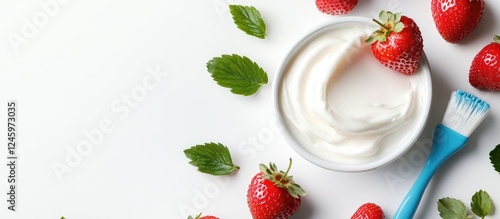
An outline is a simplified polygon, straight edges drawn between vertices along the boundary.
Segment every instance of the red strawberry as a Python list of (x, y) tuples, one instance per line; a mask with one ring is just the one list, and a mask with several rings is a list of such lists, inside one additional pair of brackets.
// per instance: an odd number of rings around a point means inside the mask
[[(197, 215), (194, 219), (219, 219), (218, 217), (212, 216), (201, 216), (201, 213)], [(193, 219), (193, 217), (191, 216), (189, 216), (188, 219)]]
[(485, 5), (484, 0), (432, 0), (431, 5), (431, 11), (437, 30), (445, 40), (451, 43), (457, 43), (475, 29), (482, 17)]
[(379, 15), (380, 21), (373, 19), (376, 23), (380, 25), (380, 29), (376, 30), (365, 42), (371, 43), (371, 47), (374, 57), (380, 62), (387, 67), (403, 74), (410, 75), (414, 73), (418, 67), (423, 50), (423, 39), (418, 26), (410, 17), (403, 16), (399, 13), (394, 14), (389, 11), (382, 11)]
[(377, 205), (373, 203), (368, 202), (360, 206), (357, 210), (352, 216), (351, 219), (381, 219), (385, 218), (384, 213), (380, 206)]
[(247, 192), (247, 202), (253, 219), (287, 219), (297, 211), (301, 203), (301, 197), (306, 194), (303, 189), (292, 180), (292, 176), (287, 175), (293, 161), (290, 158), (290, 162), (286, 172), (278, 171), (276, 165), (270, 163), (269, 168), (262, 164), (259, 165), (261, 172), (257, 173), (252, 179)]
[(484, 47), (474, 58), (471, 65), (469, 72), (469, 83), (473, 86), (480, 89), (495, 90), (500, 90), (500, 36), (496, 35), (494, 37), (494, 41)]
[(354, 9), (358, 2), (358, 0), (316, 0), (316, 5), (319, 10), (320, 11), (327, 14), (334, 15), (343, 15), (348, 13)]

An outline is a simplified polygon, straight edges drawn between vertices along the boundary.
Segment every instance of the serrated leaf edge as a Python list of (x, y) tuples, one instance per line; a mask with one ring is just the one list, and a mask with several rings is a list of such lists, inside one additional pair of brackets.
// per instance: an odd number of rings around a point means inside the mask
[[(201, 145), (196, 145), (184, 150), (184, 153), (187, 158), (192, 160), (188, 163), (196, 167), (198, 171), (204, 173), (212, 175), (228, 175), (232, 173), (240, 167), (235, 165), (234, 165), (229, 149), (224, 145), (220, 143), (209, 142)], [(214, 163), (214, 158), (218, 158), (215, 163), (220, 165), (207, 165), (211, 162)], [(198, 153), (207, 153), (210, 155), (202, 156), (198, 156)], [(218, 166), (215, 169), (214, 166)]]
[[(223, 87), (230, 88), (231, 93), (247, 96), (253, 95), (259, 90), (261, 86), (267, 84), (269, 79), (266, 71), (255, 62), (248, 57), (235, 54), (224, 54), (219, 57), (215, 57), (207, 62), (206, 66), (214, 81), (219, 85)], [(237, 81), (250, 82), (242, 87)]]
[(494, 170), (500, 173), (500, 144), (498, 144), (495, 148), (490, 151), (489, 156), (490, 162), (493, 166)]
[(486, 191), (482, 190), (480, 190), (477, 192), (472, 196), (470, 205), (473, 213), (482, 218), (483, 218), (488, 215), (491, 209), (492, 205), (492, 201), (489, 195)]
[[(236, 5), (232, 4), (234, 5), (229, 5), (230, 12), (232, 15), (233, 21), (239, 29), (249, 35), (254, 36), (258, 38), (263, 39), (267, 36), (267, 28), (265, 23), (259, 11), (255, 7), (251, 6)], [(239, 18), (240, 14), (244, 19)]]

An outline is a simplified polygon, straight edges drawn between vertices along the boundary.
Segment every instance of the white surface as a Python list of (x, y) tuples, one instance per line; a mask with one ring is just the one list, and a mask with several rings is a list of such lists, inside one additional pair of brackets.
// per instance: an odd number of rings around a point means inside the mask
[[(187, 218), (180, 212), (216, 214), (221, 218), (251, 218), (246, 205), (246, 189), (251, 178), (258, 170), (258, 164), (273, 161), (284, 169), (290, 156), (294, 159), (292, 174), (308, 193), (294, 219), (348, 218), (364, 202), (377, 202), (390, 219), (422, 167), (431, 140), (430, 135), (435, 125), (440, 122), (452, 90), (463, 89), (490, 102), (493, 111), (471, 137), (469, 144), (444, 164), (431, 181), (415, 218), (439, 218), (435, 201), (446, 196), (456, 197), (468, 205), (471, 196), (480, 189), (488, 191), (495, 204), (500, 206), (500, 175), (493, 170), (487, 155), (499, 142), (500, 93), (475, 90), (468, 83), (468, 69), (473, 56), (500, 31), (498, 20), (499, 2), (488, 0), (483, 20), (475, 31), (459, 45), (446, 43), (435, 29), (430, 12), (430, 1), (361, 1), (350, 15), (374, 17), (383, 9), (402, 12), (419, 23), (424, 39), (424, 47), (433, 71), (434, 100), (430, 119), (422, 136), (411, 150), (390, 165), (374, 171), (362, 173), (340, 173), (324, 170), (305, 161), (286, 144), (275, 128), (272, 110), (271, 81), (254, 96), (248, 97), (234, 95), (214, 82), (206, 70), (205, 63), (217, 55), (234, 53), (247, 56), (261, 65), (272, 79), (277, 66), (290, 46), (306, 31), (318, 24), (334, 17), (322, 14), (315, 8), (314, 1), (248, 1), (236, 0), (158, 1), (94, 1), (60, 1), (56, 2), (57, 8), (45, 21), (40, 1), (1, 1), (0, 6), (0, 83), (1, 121), (6, 121), (6, 100), (15, 99), (19, 102), (19, 129), (18, 212), (8, 212), (6, 203), (1, 205), (0, 218), (29, 218), (52, 219), (64, 215), (67, 219), (90, 218)], [(234, 160), (241, 168), (234, 176), (214, 177), (197, 172), (184, 156), (183, 149), (209, 141), (220, 142), (229, 146)], [(268, 37), (262, 40), (246, 35), (235, 27), (227, 10), (227, 3), (252, 5), (260, 10), (268, 26)], [(63, 174), (60, 181), (52, 168), (54, 163), (67, 164), (65, 158), (87, 139), (84, 134), (99, 128), (101, 121), (109, 122), (101, 141), (78, 163), (73, 163), (72, 172)], [(22, 32), (26, 20), (33, 20), (33, 15), (39, 19), (37, 31), (24, 36)], [(8, 38), (11, 33), (27, 37), (17, 53)], [(7, 165), (0, 165), (0, 191), (7, 191)], [(5, 145), (0, 156), (0, 163), (6, 163)], [(148, 67), (162, 75), (151, 78)], [(6, 133), (6, 125), (1, 125), (0, 133)]]

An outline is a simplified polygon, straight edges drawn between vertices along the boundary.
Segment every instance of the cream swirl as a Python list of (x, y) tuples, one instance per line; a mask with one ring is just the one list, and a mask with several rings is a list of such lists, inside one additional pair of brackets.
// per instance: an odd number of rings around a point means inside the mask
[(385, 138), (394, 138), (393, 133), (404, 137), (408, 124), (416, 117), (419, 101), (418, 83), (420, 79), (418, 75), (406, 76), (388, 69), (381, 65), (372, 57), (369, 46), (363, 41), (373, 29), (369, 28), (365, 25), (348, 25), (328, 31), (317, 33), (309, 40), (301, 44), (300, 49), (296, 51), (290, 59), (285, 69), (279, 95), (282, 112), (289, 127), (294, 133), (296, 140), (313, 153), (328, 160), (334, 159), (336, 161), (369, 156), (377, 152)]

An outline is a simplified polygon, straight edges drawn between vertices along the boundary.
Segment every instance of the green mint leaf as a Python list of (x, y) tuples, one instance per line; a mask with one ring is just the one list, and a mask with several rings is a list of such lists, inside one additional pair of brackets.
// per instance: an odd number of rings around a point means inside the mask
[(491, 163), (496, 171), (500, 173), (500, 145), (499, 143), (489, 154)]
[(490, 211), (493, 204), (491, 199), (488, 193), (482, 190), (480, 190), (473, 195), (471, 205), (471, 209), (473, 213), (482, 218), (483, 218), (488, 215)]
[(262, 18), (260, 13), (254, 6), (229, 5), (230, 12), (235, 23), (239, 29), (250, 35), (263, 39), (266, 37), (266, 24)]
[(465, 219), (469, 218), (467, 214), (467, 210), (465, 204), (459, 200), (452, 198), (446, 197), (448, 198), (443, 198), (438, 200), (438, 207), (439, 215), (444, 219)]
[(212, 74), (212, 78), (222, 87), (230, 88), (232, 93), (247, 96), (256, 93), (261, 86), (268, 83), (268, 77), (266, 72), (257, 64), (246, 57), (234, 54), (232, 55), (223, 55), (220, 57), (215, 57), (206, 64), (208, 72)]
[(184, 151), (185, 156), (191, 160), (189, 163), (194, 166), (198, 167), (198, 171), (209, 174), (214, 175), (227, 175), (233, 172), (240, 167), (234, 165), (229, 151), (227, 147), (220, 143), (214, 143), (206, 143), (203, 145), (197, 145), (185, 150)]
[(60, 219), (65, 219), (65, 217), (61, 217)]

